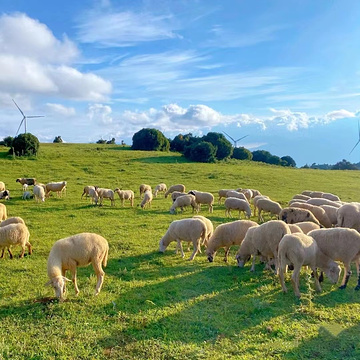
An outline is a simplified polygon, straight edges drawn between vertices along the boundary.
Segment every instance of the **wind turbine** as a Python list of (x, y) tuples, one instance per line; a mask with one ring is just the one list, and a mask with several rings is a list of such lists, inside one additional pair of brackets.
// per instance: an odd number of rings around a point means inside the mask
[(14, 100), (15, 99), (12, 99), (14, 103), (20, 112), (23, 116), (23, 117), (21, 121), (15, 136), (17, 135), (24, 121), (25, 128), (25, 132), (26, 134), (27, 126), (26, 120), (29, 118), (34, 118), (45, 117), (43, 116), (26, 116), (20, 108), (16, 103)]
[(360, 142), (360, 120), (358, 120), (358, 127), (359, 135), (359, 139), (355, 145), (352, 149), (349, 154), (349, 156)]
[(234, 143), (234, 147), (236, 148), (237, 146), (237, 142), (248, 136), (249, 135), (246, 135), (236, 140), (234, 139), (229, 135), (225, 132), (223, 130), (223, 133), (231, 139)]

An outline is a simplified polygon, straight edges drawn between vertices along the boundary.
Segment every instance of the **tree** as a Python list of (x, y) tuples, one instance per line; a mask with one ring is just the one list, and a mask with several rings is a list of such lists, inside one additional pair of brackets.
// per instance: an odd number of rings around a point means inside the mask
[(251, 160), (259, 162), (269, 163), (269, 161), (272, 155), (270, 152), (263, 150), (257, 150), (253, 152), (252, 151), (253, 159)]
[(12, 147), (12, 145), (14, 138), (10, 136), (8, 136), (4, 138), (3, 141), (3, 145), (7, 147)]
[(184, 155), (192, 161), (209, 163), (211, 162), (215, 162), (216, 158), (216, 147), (212, 144), (208, 142), (202, 141), (200, 142), (194, 143), (194, 144), (185, 148), (185, 150)]
[(53, 143), (63, 143), (63, 141), (61, 137), (62, 136), (56, 136), (53, 141)]
[(95, 143), (100, 144), (106, 144), (106, 140), (102, 139), (100, 139)]
[(183, 135), (182, 134), (176, 135), (174, 139), (170, 141), (170, 150), (173, 151), (184, 152), (185, 147), (192, 144), (193, 142), (193, 137), (191, 133)]
[(132, 149), (135, 150), (161, 151), (168, 151), (170, 147), (169, 140), (157, 129), (144, 128), (139, 131), (133, 135), (132, 142), (133, 140)]
[(296, 163), (292, 157), (288, 156), (283, 156), (282, 158), (281, 156), (281, 160), (285, 163), (284, 164), (283, 166), (294, 167), (296, 167)]
[(240, 160), (252, 160), (253, 156), (253, 154), (247, 149), (243, 147), (237, 147), (239, 148), (234, 148), (233, 152), (232, 157), (233, 158)]
[(115, 138), (112, 138), (112, 139), (106, 142), (106, 144), (115, 144)]
[(343, 160), (339, 162), (332, 166), (331, 170), (358, 170), (358, 169), (355, 164), (353, 164), (348, 161), (344, 159)]
[(233, 148), (231, 143), (227, 140), (223, 134), (215, 132), (209, 132), (207, 135), (203, 136), (201, 140), (213, 144), (216, 148), (216, 159), (218, 160), (222, 160), (231, 156), (233, 152)]
[[(36, 155), (38, 151), (39, 147), (39, 142), (38, 138), (30, 133), (23, 133), (25, 134), (20, 134), (16, 137), (14, 139), (12, 144), (12, 148), (16, 156), (23, 156)], [(12, 152), (11, 149), (10, 152)]]

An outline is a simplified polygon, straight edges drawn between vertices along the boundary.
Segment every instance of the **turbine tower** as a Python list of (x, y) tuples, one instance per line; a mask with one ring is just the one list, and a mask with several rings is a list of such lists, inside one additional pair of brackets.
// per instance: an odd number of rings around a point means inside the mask
[(237, 142), (248, 136), (249, 135), (246, 135), (240, 138), (235, 140), (234, 138), (233, 138), (228, 134), (224, 131), (223, 132), (224, 134), (231, 139), (234, 143), (234, 147), (236, 148), (237, 146)]
[(349, 154), (349, 156), (360, 142), (360, 120), (358, 120), (358, 125), (359, 139), (355, 145), (352, 149)]
[(27, 119), (30, 118), (34, 118), (45, 117), (43, 116), (26, 116), (20, 108), (13, 99), (12, 99), (14, 103), (20, 112), (23, 116), (22, 120), (21, 121), (15, 136), (17, 136), (22, 125), (24, 122), (25, 132), (26, 134), (27, 128)]

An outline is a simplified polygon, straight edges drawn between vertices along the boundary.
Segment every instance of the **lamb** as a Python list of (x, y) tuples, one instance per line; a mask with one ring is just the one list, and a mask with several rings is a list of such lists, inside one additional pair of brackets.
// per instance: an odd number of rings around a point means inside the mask
[(103, 199), (105, 198), (110, 200), (111, 202), (111, 206), (115, 206), (114, 191), (110, 189), (105, 188), (101, 188), (95, 187), (96, 193), (97, 193), (100, 200), (100, 206), (104, 205), (103, 204)]
[(239, 199), (234, 197), (230, 197), (225, 200), (224, 206), (225, 204), (225, 216), (227, 216), (231, 217), (231, 210), (238, 210), (239, 212), (239, 219), (241, 219), (240, 213), (244, 211), (246, 215), (249, 220), (251, 216), (251, 211), (249, 203), (245, 200)]
[[(310, 231), (320, 229), (320, 228), (321, 227), (313, 222), (309, 221), (306, 221), (302, 222), (295, 223), (297, 224), (295, 225), (300, 228), (304, 234), (308, 234)], [(290, 226), (295, 224), (287, 224)]]
[(194, 211), (198, 212), (198, 206), (195, 199), (195, 196), (190, 194), (186, 194), (188, 195), (181, 196), (176, 199), (173, 203), (170, 209), (170, 213), (173, 214), (174, 214), (176, 209), (180, 207), (181, 211), (183, 211), (183, 208), (187, 206), (192, 206), (193, 210), (194, 213)]
[(339, 197), (340, 196), (335, 195), (331, 193), (323, 193), (322, 196), (322, 198), (327, 199), (333, 201), (339, 202), (341, 201)]
[(22, 196), (22, 199), (25, 200), (30, 199), (32, 196), (30, 192), (29, 191), (25, 191)]
[(201, 204), (207, 204), (208, 206), (208, 210), (211, 214), (213, 211), (214, 196), (210, 193), (208, 192), (204, 192), (193, 190), (187, 193), (195, 196), (195, 200), (198, 205), (198, 209), (200, 210), (201, 206)]
[(167, 191), (167, 187), (165, 183), (162, 183), (158, 184), (155, 188), (154, 192), (154, 196), (157, 197), (157, 194), (160, 192), (165, 192)]
[(0, 191), (0, 199), (9, 200), (10, 198), (10, 192), (7, 190), (3, 190), (5, 191)]
[(292, 224), (302, 222), (310, 221), (320, 226), (319, 222), (310, 210), (298, 208), (288, 207), (289, 208), (285, 208), (280, 212), (279, 217), (280, 219), (289, 224)]
[(0, 181), (0, 191), (4, 191), (6, 189), (5, 184), (4, 182)]
[(38, 185), (35, 185), (33, 189), (34, 197), (35, 201), (38, 202), (39, 202), (40, 199), (43, 203), (45, 200), (45, 191), (43, 187)]
[(299, 290), (299, 279), (300, 271), (302, 266), (309, 266), (313, 272), (315, 280), (315, 284), (316, 290), (320, 292), (321, 288), (317, 272), (317, 268), (319, 268), (326, 273), (332, 283), (336, 283), (339, 278), (341, 270), (340, 266), (328, 256), (323, 253), (317, 244), (317, 242), (310, 236), (301, 233), (287, 234), (280, 241), (278, 250), (279, 264), (279, 277), (283, 292), (288, 292), (284, 280), (284, 275), (288, 265), (293, 265), (294, 269), (292, 276), (292, 280), (295, 296), (300, 298), (301, 294)]
[(338, 208), (337, 213), (337, 227), (351, 228), (360, 231), (360, 203), (357, 203), (353, 202), (351, 203), (345, 204)]
[(133, 191), (131, 190), (121, 190), (118, 188), (117, 188), (113, 191), (117, 193), (121, 201), (122, 206), (124, 206), (124, 202), (125, 200), (129, 200), (130, 202), (130, 204), (133, 208), (134, 202), (134, 196), (135, 196)]
[(358, 283), (355, 290), (360, 290), (359, 264), (360, 246), (360, 235), (355, 229), (339, 228), (334, 228), (330, 229), (324, 229), (314, 230), (308, 233), (309, 236), (313, 237), (321, 251), (335, 261), (340, 261), (343, 263), (345, 270), (340, 289), (345, 289), (351, 274), (350, 265), (352, 261), (356, 261), (357, 267)]
[(89, 193), (91, 189), (94, 190), (95, 190), (95, 186), (88, 185), (84, 187), (83, 192), (81, 196), (81, 200), (85, 194), (85, 197), (89, 196)]
[(151, 190), (146, 190), (144, 194), (144, 197), (140, 205), (142, 209), (145, 209), (148, 205), (149, 209), (151, 207), (151, 203), (153, 199), (153, 196)]
[(56, 192), (57, 194), (60, 198), (63, 192), (66, 193), (66, 188), (67, 182), (65, 181), (61, 181), (63, 182), (51, 182), (46, 184), (46, 186), (45, 193), (47, 198), (50, 194), (50, 192)]
[(2, 251), (1, 259), (4, 255), (4, 249), (7, 248), (11, 259), (13, 258), (12, 252), (11, 252), (10, 248), (13, 244), (15, 246), (20, 245), (22, 249), (20, 256), (20, 258), (24, 258), (25, 248), (27, 246), (29, 255), (32, 254), (32, 249), (29, 240), (30, 235), (28, 229), (25, 224), (21, 223), (13, 223), (0, 227), (0, 248)]
[(332, 224), (324, 209), (318, 206), (312, 205), (308, 203), (296, 203), (298, 202), (291, 204), (291, 207), (307, 209), (310, 210), (320, 223), (323, 227), (330, 228), (332, 227)]
[(255, 271), (255, 261), (256, 255), (261, 254), (267, 258), (269, 264), (270, 259), (274, 259), (275, 267), (275, 274), (278, 274), (278, 246), (283, 236), (291, 233), (291, 232), (287, 224), (280, 220), (272, 220), (258, 226), (258, 227), (249, 229), (240, 247), (236, 257), (239, 267), (243, 267), (246, 261), (253, 255), (252, 265), (250, 271)]
[(337, 224), (337, 212), (338, 208), (328, 205), (320, 205), (320, 207), (324, 210), (327, 215), (329, 219), (333, 226)]
[(15, 180), (17, 181), (15, 182), (19, 182), (22, 185), (26, 184), (29, 185), (35, 185), (36, 183), (36, 179), (34, 178), (19, 178)]
[(229, 191), (236, 191), (233, 189), (220, 189), (218, 192), (219, 197), (218, 200), (218, 204), (221, 204), (221, 200), (222, 198), (226, 198), (226, 193)]
[(173, 202), (179, 197), (184, 195), (188, 195), (186, 193), (178, 192), (179, 191), (175, 191), (171, 193), (171, 198)]
[(7, 219), (7, 209), (5, 205), (1, 203), (0, 204), (0, 221), (3, 221)]
[(233, 197), (247, 201), (248, 201), (246, 197), (243, 193), (237, 191), (233, 191), (231, 190), (227, 192), (226, 195), (227, 198), (232, 197)]
[(272, 214), (276, 215), (278, 219), (278, 216), (282, 209), (281, 205), (277, 202), (273, 201), (269, 199), (259, 199), (257, 202), (258, 215), (258, 219), (259, 223), (260, 221), (264, 222), (264, 220), (261, 214), (262, 211), (266, 212), (270, 212)]
[(167, 196), (175, 191), (181, 192), (184, 193), (185, 191), (185, 185), (181, 184), (176, 184), (178, 185), (172, 185), (165, 193), (165, 198), (167, 198)]
[(239, 220), (219, 225), (215, 230), (213, 234), (209, 240), (208, 245), (206, 250), (206, 254), (209, 262), (213, 262), (217, 251), (221, 248), (225, 249), (224, 261), (227, 262), (230, 249), (232, 245), (240, 245), (242, 242), (247, 232), (250, 228), (259, 226), (256, 222), (248, 220)]
[(338, 208), (342, 206), (342, 204), (341, 202), (337, 202), (326, 199), (320, 198), (314, 198), (307, 200), (307, 203), (318, 206), (323, 205), (328, 205), (333, 206)]
[(80, 233), (59, 240), (55, 242), (50, 251), (47, 263), (47, 270), (50, 281), (45, 285), (51, 285), (55, 291), (56, 297), (60, 298), (60, 301), (64, 300), (65, 290), (65, 281), (71, 281), (64, 276), (67, 270), (71, 272), (76, 294), (79, 295), (79, 289), (77, 285), (76, 272), (76, 268), (80, 266), (88, 266), (91, 262), (97, 277), (97, 282), (95, 295), (99, 295), (104, 279), (104, 273), (102, 266), (106, 267), (109, 247), (106, 239), (99, 235), (94, 233)]
[(192, 217), (195, 218), (202, 220), (205, 224), (206, 228), (206, 235), (204, 241), (202, 245), (208, 246), (208, 242), (214, 231), (214, 227), (210, 219), (200, 215), (196, 215)]
[(141, 199), (143, 194), (147, 191), (150, 191), (151, 193), (152, 190), (150, 185), (145, 184), (141, 184), (139, 188), (140, 195), (140, 199)]
[(201, 252), (200, 246), (205, 240), (207, 232), (207, 229), (204, 221), (198, 218), (191, 218), (187, 219), (176, 220), (171, 223), (167, 231), (160, 241), (159, 244), (159, 251), (164, 252), (169, 244), (173, 241), (177, 242), (177, 251), (179, 247), (183, 258), (185, 257), (182, 246), (181, 241), (192, 242), (193, 244), (193, 252), (189, 259), (189, 260), (193, 260), (198, 252)]
[(302, 229), (296, 224), (288, 224), (288, 226), (292, 234), (295, 233), (303, 233)]

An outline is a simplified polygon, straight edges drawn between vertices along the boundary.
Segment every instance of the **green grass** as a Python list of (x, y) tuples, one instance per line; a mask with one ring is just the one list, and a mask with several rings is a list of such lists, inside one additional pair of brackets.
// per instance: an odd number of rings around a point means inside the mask
[[(204, 254), (198, 255), (192, 263), (174, 254), (175, 244), (171, 244), (164, 254), (158, 253), (158, 243), (172, 220), (192, 216), (190, 211), (175, 215), (168, 213), (172, 202), (161, 195), (153, 201), (151, 209), (130, 208), (128, 204), (122, 208), (118, 199), (114, 208), (106, 201), (103, 207), (91, 206), (90, 201), (79, 199), (84, 185), (92, 184), (112, 188), (134, 189), (139, 204), (138, 186), (144, 182), (154, 186), (161, 182), (168, 184), (184, 183), (187, 188), (217, 193), (220, 188), (250, 187), (256, 189), (285, 205), (293, 195), (307, 189), (333, 192), (346, 201), (360, 201), (359, 187), (360, 171), (326, 171), (306, 169), (289, 169), (247, 162), (232, 161), (215, 164), (190, 163), (178, 154), (131, 151), (121, 146), (88, 144), (41, 144), (39, 156), (29, 159), (14, 159), (6, 154), (6, 149), (0, 149), (1, 179), (11, 192), (12, 200), (5, 202), (10, 216), (23, 216), (30, 230), (34, 253), (22, 259), (0, 259), (0, 358), (9, 359), (309, 359), (358, 359), (360, 355), (359, 325), (360, 317), (360, 293), (354, 291), (356, 276), (352, 275), (347, 289), (342, 292), (325, 280), (322, 294), (313, 293), (313, 280), (304, 271), (301, 277), (302, 300), (296, 300), (288, 278), (289, 293), (283, 295), (278, 279), (257, 264), (255, 275), (249, 272), (250, 264), (243, 269), (236, 268), (234, 247), (227, 265), (222, 260), (223, 251), (219, 251), (213, 263), (208, 263)], [(79, 297), (75, 296), (72, 284), (68, 286), (67, 300), (63, 303), (55, 302), (52, 288), (43, 286), (47, 282), (46, 261), (50, 249), (55, 240), (84, 231), (100, 233), (110, 244), (109, 259), (103, 288), (98, 297), (93, 296), (96, 280), (92, 266), (78, 270)], [(21, 186), (14, 180), (19, 177), (35, 177), (42, 183), (67, 180), (67, 195), (63, 198), (52, 197), (41, 204), (21, 199)], [(234, 220), (225, 218), (223, 205), (215, 203), (213, 214), (208, 216), (217, 225)], [(15, 248), (13, 252), (19, 254), (21, 249)], [(204, 207), (201, 214), (208, 215)]]

